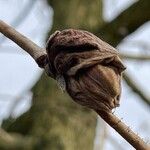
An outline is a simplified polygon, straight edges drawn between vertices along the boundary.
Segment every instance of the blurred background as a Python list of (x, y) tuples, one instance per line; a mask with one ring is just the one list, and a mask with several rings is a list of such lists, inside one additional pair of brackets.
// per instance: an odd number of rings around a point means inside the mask
[[(88, 30), (117, 48), (119, 52), (127, 56), (123, 60), (127, 68), (122, 83), (122, 88), (121, 105), (113, 112), (118, 116), (148, 143), (150, 143), (150, 64), (150, 0), (93, 0), (28, 0), (0, 0), (0, 19), (11, 25), (19, 31), (28, 37), (41, 47), (45, 47), (46, 40), (50, 34), (56, 30), (60, 30), (68, 28), (72, 28)], [(47, 77), (30, 56), (15, 44), (0, 34), (0, 126), (0, 150), (118, 150), (132, 150), (133, 148), (117, 133), (112, 129), (92, 111), (80, 106), (72, 101), (66, 93), (62, 93), (53, 80)]]

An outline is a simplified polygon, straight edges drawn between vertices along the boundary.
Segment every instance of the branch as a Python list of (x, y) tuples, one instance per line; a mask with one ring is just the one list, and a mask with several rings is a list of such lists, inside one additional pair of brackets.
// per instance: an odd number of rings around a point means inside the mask
[[(95, 35), (96, 34), (100, 37), (101, 37), (106, 41), (112, 45), (115, 46), (120, 43), (122, 39), (126, 37), (128, 35), (135, 31), (135, 30), (146, 22), (150, 20), (150, 10), (149, 12), (150, 1), (148, 0), (140, 0), (136, 2), (124, 11), (117, 17), (112, 21), (109, 23), (107, 23), (103, 26), (95, 31)], [(141, 14), (141, 9), (145, 11)]]
[(118, 118), (113, 114), (108, 112), (100, 111), (96, 112), (101, 116), (104, 121), (105, 121), (113, 128), (127, 141), (137, 150), (149, 150), (150, 148), (150, 146), (149, 145), (145, 145), (147, 144), (136, 134), (125, 124)]
[(140, 89), (136, 84), (129, 76), (127, 73), (122, 75), (124, 76), (123, 77), (126, 82), (128, 85), (132, 90), (134, 92), (139, 95), (146, 104), (150, 107), (150, 98), (149, 98), (145, 95), (144, 95), (143, 91), (140, 90)]
[(120, 53), (120, 57), (123, 59), (136, 60), (144, 61), (145, 60), (150, 60), (150, 56), (146, 55), (140, 55), (126, 54)]
[(150, 44), (148, 42), (144, 41), (143, 40), (145, 39), (141, 40), (130, 40), (126, 39), (128, 40), (124, 40), (124, 43), (131, 46), (135, 47), (136, 46), (142, 50), (146, 50), (146, 51), (150, 50)]
[(46, 65), (44, 61), (45, 61), (46, 55), (46, 50), (40, 47), (33, 42), (29, 39), (23, 35), (21, 34), (13, 28), (1, 20), (0, 21), (0, 32), (5, 35), (5, 36), (13, 41), (29, 54), (30, 54), (32, 58), (36, 61), (39, 66), (39, 67), (43, 68)]
[[(0, 32), (1, 32), (6, 36), (12, 40), (16, 43), (33, 57), (34, 59), (39, 65), (40, 66), (38, 59), (44, 56), (45, 58), (46, 54), (46, 51), (38, 46), (34, 43), (11, 27), (7, 25), (7, 24), (2, 21), (0, 21)], [(111, 113), (98, 112), (101, 117), (110, 125), (120, 134), (132, 145), (137, 149), (142, 150), (148, 150), (148, 147), (141, 138), (136, 135), (133, 131), (129, 130), (130, 129), (115, 116)]]

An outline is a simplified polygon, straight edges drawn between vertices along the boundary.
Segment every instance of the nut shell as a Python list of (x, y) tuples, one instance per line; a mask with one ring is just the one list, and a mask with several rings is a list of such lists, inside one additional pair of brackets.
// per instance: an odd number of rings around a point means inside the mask
[(82, 105), (91, 108), (95, 110), (101, 110), (110, 111), (115, 107), (119, 106), (120, 95), (121, 91), (121, 74), (125, 69), (123, 64), (118, 55), (118, 53), (115, 48), (114, 48), (91, 33), (82, 30), (66, 29), (68, 30), (59, 31), (55, 32), (49, 39), (47, 43), (47, 53), (49, 61), (49, 66), (50, 76), (55, 79), (57, 79), (57, 76), (61, 76), (65, 79), (66, 85), (66, 89), (69, 94), (73, 99), (73, 100)]

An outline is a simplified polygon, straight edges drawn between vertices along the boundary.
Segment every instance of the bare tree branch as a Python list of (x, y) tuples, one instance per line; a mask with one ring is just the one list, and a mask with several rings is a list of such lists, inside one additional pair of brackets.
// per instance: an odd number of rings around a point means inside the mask
[[(95, 35), (96, 34), (100, 37), (101, 37), (106, 41), (114, 46), (118, 46), (116, 45), (119, 44), (123, 38), (132, 33), (139, 27), (145, 23), (146, 22), (150, 20), (150, 10), (149, 12), (150, 1), (148, 0), (140, 0), (136, 2), (120, 14), (120, 15), (110, 22), (105, 24), (105, 25), (95, 31)], [(143, 12), (141, 16), (141, 9), (144, 10), (144, 14)]]
[(126, 54), (120, 53), (120, 57), (123, 59), (135, 60), (140, 61), (150, 60), (150, 56), (148, 55), (140, 55)]
[(136, 84), (127, 73), (122, 75), (124, 76), (123, 77), (126, 82), (127, 83), (130, 88), (131, 86), (132, 91), (139, 95), (142, 99), (147, 105), (148, 106), (150, 107), (150, 98), (147, 97), (144, 93)]
[[(132, 40), (128, 41), (130, 40), (125, 40), (124, 43), (133, 47), (137, 47), (141, 49), (141, 50), (148, 51), (150, 50), (150, 44), (148, 42), (139, 40)], [(143, 38), (143, 40), (144, 40), (144, 39)]]
[(23, 35), (21, 34), (13, 28), (1, 20), (0, 21), (0, 32), (13, 41), (29, 54), (30, 54), (32, 58), (36, 61), (39, 66), (43, 68), (44, 66), (45, 65), (46, 65), (44, 61), (45, 61), (46, 55), (46, 50), (40, 47), (33, 42)]
[(118, 118), (113, 114), (109, 112), (100, 111), (96, 112), (101, 116), (104, 121), (105, 121), (113, 128), (127, 141), (137, 150), (149, 150), (150, 148), (150, 146), (149, 145), (145, 145), (147, 144), (136, 134), (125, 124)]
[[(103, 26), (102, 27), (95, 30), (95, 34), (102, 38), (106, 41), (114, 46), (116, 46), (128, 35), (134, 32), (135, 30), (146, 22), (150, 20), (150, 10), (149, 12), (150, 1), (148, 0), (140, 0), (136, 2), (124, 11), (117, 17), (113, 20), (111, 22), (107, 23)], [(130, 83), (134, 83), (128, 74), (124, 74), (125, 78), (124, 79), (127, 84), (136, 94), (140, 96), (141, 100), (143, 100), (149, 107), (149, 102), (144, 94), (139, 88), (132, 84)], [(144, 14), (143, 12), (141, 16), (141, 9), (144, 10)], [(128, 79), (126, 78), (130, 79), (131, 80), (126, 80)], [(147, 99), (142, 99), (145, 98)], [(135, 89), (136, 87), (136, 91)], [(138, 92), (139, 91), (141, 92)]]
[[(150, 61), (150, 55), (143, 54), (139, 55), (138, 53), (138, 55), (134, 54), (123, 53), (119, 52), (121, 53), (119, 54), (121, 58), (127, 60), (125, 59), (129, 60), (142, 61)], [(9, 46), (5, 45), (7, 46), (2, 46), (0, 47), (1, 49), (0, 53), (7, 53), (12, 54), (23, 55), (27, 55), (27, 53), (25, 53), (22, 51), (20, 51), (20, 48), (18, 52), (17, 53), (16, 48), (13, 47), (8, 45)]]

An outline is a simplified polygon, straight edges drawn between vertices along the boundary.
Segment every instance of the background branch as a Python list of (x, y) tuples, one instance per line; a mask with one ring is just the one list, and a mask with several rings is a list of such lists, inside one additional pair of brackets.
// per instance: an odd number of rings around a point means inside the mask
[[(94, 30), (96, 31), (94, 31), (96, 35), (102, 38), (106, 41), (111, 44), (115, 47), (128, 35), (134, 32), (135, 30), (146, 22), (150, 20), (150, 10), (149, 12), (150, 1), (148, 0), (139, 0), (132, 5), (115, 18), (115, 19), (108, 23), (106, 23), (101, 27)], [(134, 83), (131, 78), (128, 74), (124, 73), (124, 79), (128, 86), (140, 97), (142, 101), (149, 105), (149, 102), (145, 95)], [(144, 12), (142, 15), (141, 13), (141, 9), (145, 11)], [(139, 91), (141, 92), (138, 92)]]
[(148, 106), (150, 107), (150, 98), (147, 97), (144, 93), (136, 84), (126, 72), (124, 75), (123, 73), (123, 77), (127, 84), (132, 90), (133, 92), (140, 96), (141, 99), (142, 97), (142, 99), (147, 105)]
[(130, 54), (126, 54), (120, 53), (120, 57), (123, 59), (135, 60), (140, 61), (150, 60), (150, 56), (148, 55), (138, 55)]
[[(137, 149), (142, 150), (148, 150), (148, 147), (140, 137), (139, 137), (130, 129), (115, 116), (113, 114), (109, 113), (102, 112), (98, 111), (99, 115), (113, 128), (125, 139), (134, 147)], [(26, 51), (33, 57), (36, 62), (41, 56), (45, 55), (47, 54), (43, 54), (45, 51), (39, 47), (27, 38), (26, 37), (22, 35), (14, 29), (2, 21), (0, 21), (0, 31), (5, 35), (16, 43)], [(6, 136), (3, 136), (11, 140), (12, 141), (14, 140), (6, 133), (2, 131), (0, 132), (4, 135)], [(18, 139), (17, 142), (20, 142)]]
[[(146, 22), (150, 20), (150, 10), (149, 12), (150, 1), (148, 0), (140, 0), (136, 2), (124, 11), (119, 15), (115, 19), (108, 23), (105, 23), (102, 27), (95, 30), (95, 34), (97, 34), (97, 36), (101, 37), (106, 41), (111, 44), (111, 45), (116, 46), (120, 43), (123, 38), (132, 33), (139, 27), (145, 23)], [(141, 14), (141, 9), (144, 10), (144, 13)]]

